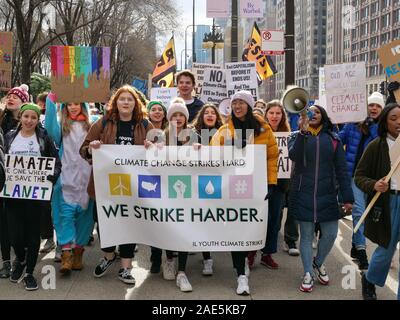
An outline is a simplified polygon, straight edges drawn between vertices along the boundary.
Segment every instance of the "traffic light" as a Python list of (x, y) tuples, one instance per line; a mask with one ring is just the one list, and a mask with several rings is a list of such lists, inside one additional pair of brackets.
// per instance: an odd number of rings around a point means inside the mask
[(385, 95), (386, 91), (386, 81), (382, 81), (380, 84), (380, 87), (379, 92), (383, 95)]

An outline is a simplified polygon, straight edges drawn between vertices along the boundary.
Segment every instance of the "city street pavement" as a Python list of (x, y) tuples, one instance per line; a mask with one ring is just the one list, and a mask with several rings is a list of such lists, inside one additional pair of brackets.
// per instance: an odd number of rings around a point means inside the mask
[[(303, 270), (300, 257), (290, 257), (282, 248), (283, 238), (281, 233), (278, 244), (278, 253), (273, 256), (280, 266), (279, 270), (269, 270), (259, 263), (260, 253), (257, 254), (256, 267), (252, 270), (249, 281), (250, 285), (251, 295), (247, 297), (237, 296), (235, 292), (236, 288), (236, 278), (232, 265), (230, 253), (211, 253), (214, 260), (214, 275), (210, 277), (201, 276), (202, 266), (202, 256), (200, 252), (188, 257), (187, 275), (193, 287), (193, 293), (181, 293), (174, 281), (163, 280), (162, 273), (154, 275), (149, 273), (150, 264), (149, 260), (150, 250), (149, 246), (140, 245), (134, 261), (133, 275), (136, 279), (136, 286), (126, 285), (118, 280), (117, 275), (119, 267), (119, 260), (114, 264), (103, 278), (94, 278), (92, 273), (96, 264), (102, 256), (97, 238), (93, 244), (87, 248), (84, 256), (85, 268), (81, 272), (74, 271), (70, 276), (61, 276), (58, 271), (59, 264), (53, 262), (54, 251), (46, 255), (40, 255), (38, 264), (35, 272), (40, 287), (37, 291), (29, 292), (24, 289), (23, 283), (13, 284), (8, 280), (0, 279), (0, 299), (15, 299), (78, 300), (93, 299), (98, 300), (105, 299), (182, 300), (186, 299), (195, 300), (212, 299), (227, 300), (308, 300), (312, 299), (325, 300), (361, 300), (361, 278), (358, 270), (349, 255), (351, 244), (351, 221), (341, 219), (339, 234), (334, 247), (325, 264), (331, 280), (329, 286), (323, 286), (316, 282), (313, 293), (303, 293), (298, 290)], [(398, 279), (399, 257), (397, 252), (395, 258), (395, 268), (391, 269), (385, 288), (377, 288), (378, 299), (395, 300), (398, 286)], [(42, 277), (42, 268), (49, 265), (55, 266), (56, 274), (56, 289), (45, 290), (41, 287)], [(353, 270), (356, 277), (355, 288), (346, 290), (342, 288), (342, 280), (347, 275), (342, 273), (343, 268)], [(374, 246), (369, 244), (367, 257), (371, 257)]]

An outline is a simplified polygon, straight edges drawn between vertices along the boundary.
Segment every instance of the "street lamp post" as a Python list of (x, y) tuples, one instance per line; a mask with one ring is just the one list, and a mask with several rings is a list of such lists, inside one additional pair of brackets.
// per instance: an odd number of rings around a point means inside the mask
[(203, 43), (203, 48), (212, 49), (212, 64), (215, 64), (215, 49), (217, 48), (219, 49), (224, 47), (224, 42), (222, 33), (216, 32), (216, 29), (215, 20), (213, 19), (212, 31), (210, 33), (206, 33), (204, 36)]

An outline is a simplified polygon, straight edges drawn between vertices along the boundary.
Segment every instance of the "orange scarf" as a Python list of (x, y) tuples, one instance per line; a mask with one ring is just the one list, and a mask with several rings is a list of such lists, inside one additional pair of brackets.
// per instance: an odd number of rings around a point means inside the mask
[(70, 119), (74, 121), (85, 121), (87, 120), (87, 116), (83, 113), (82, 112), (76, 116), (75, 117), (70, 114), (69, 115)]

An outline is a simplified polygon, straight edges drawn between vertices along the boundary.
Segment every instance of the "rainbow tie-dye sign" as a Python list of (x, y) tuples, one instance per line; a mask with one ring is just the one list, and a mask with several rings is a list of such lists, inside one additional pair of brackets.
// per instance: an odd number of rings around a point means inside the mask
[(57, 102), (107, 102), (109, 98), (110, 86), (110, 47), (89, 47), (67, 46), (51, 46), (51, 75), (52, 90), (57, 96)]

